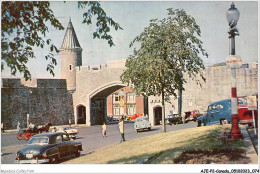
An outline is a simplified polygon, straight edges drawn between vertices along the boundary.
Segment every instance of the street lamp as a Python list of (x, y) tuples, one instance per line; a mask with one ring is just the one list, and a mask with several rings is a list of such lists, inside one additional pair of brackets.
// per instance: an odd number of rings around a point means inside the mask
[(226, 16), (227, 20), (229, 24), (229, 29), (230, 49), (230, 54), (226, 59), (227, 66), (231, 68), (231, 108), (232, 126), (229, 137), (232, 139), (238, 139), (243, 138), (238, 125), (238, 116), (237, 97), (237, 90), (236, 85), (237, 87), (236, 76), (236, 69), (241, 67), (242, 63), (241, 59), (237, 56), (235, 54), (235, 36), (239, 34), (237, 28), (236, 29), (237, 22), (239, 19), (240, 13), (235, 6), (233, 2), (232, 1), (231, 8), (227, 11)]

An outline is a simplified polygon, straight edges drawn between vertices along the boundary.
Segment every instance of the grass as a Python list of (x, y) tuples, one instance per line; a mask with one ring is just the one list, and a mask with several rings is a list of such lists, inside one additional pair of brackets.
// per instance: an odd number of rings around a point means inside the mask
[(134, 140), (128, 141), (121, 143), (75, 159), (68, 161), (64, 162), (64, 164), (131, 164), (136, 163), (143, 162), (143, 159), (150, 159), (145, 163), (159, 164), (159, 163), (163, 164), (172, 163), (181, 153), (185, 151), (200, 150), (219, 150), (228, 149), (233, 150), (235, 149), (244, 150), (243, 140), (223, 141), (222, 132), (224, 127), (219, 125), (213, 125), (204, 127), (194, 128), (177, 131), (168, 132), (140, 138)]

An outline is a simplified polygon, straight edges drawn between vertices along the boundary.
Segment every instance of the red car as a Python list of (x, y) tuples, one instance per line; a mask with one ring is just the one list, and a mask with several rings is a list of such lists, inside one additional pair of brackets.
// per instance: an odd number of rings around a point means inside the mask
[(140, 113), (137, 113), (133, 115), (127, 117), (127, 120), (134, 120), (139, 117), (142, 117), (144, 115)]
[(198, 117), (202, 116), (204, 114), (202, 114), (197, 110), (192, 110), (194, 111), (189, 111), (185, 112), (185, 122), (194, 121), (196, 121)]
[[(248, 110), (246, 97), (237, 97), (240, 99), (238, 105), (238, 111), (239, 123), (242, 124), (251, 124), (253, 123), (252, 110)], [(256, 127), (258, 127), (257, 122), (258, 124), (258, 110), (254, 110), (254, 117), (256, 125)], [(258, 100), (258, 95), (256, 95), (257, 97)]]

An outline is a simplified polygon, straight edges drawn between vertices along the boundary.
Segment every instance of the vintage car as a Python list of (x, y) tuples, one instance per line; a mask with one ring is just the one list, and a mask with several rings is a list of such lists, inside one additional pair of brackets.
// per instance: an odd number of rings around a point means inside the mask
[[(225, 99), (227, 100), (223, 100), (211, 103), (208, 107), (208, 108), (207, 112), (205, 116), (198, 120), (198, 125), (200, 125), (203, 123), (204, 125), (221, 124), (227, 123), (231, 123), (232, 120), (231, 115), (231, 99)], [(252, 124), (252, 111), (249, 111), (247, 108), (246, 98), (244, 96), (243, 98), (239, 97), (238, 98), (238, 115), (239, 123), (242, 124)], [(255, 119), (258, 120), (258, 112), (257, 109), (254, 113)]]
[(174, 124), (182, 124), (182, 118), (183, 117), (179, 116), (179, 114), (170, 114), (172, 115), (168, 115), (166, 118), (166, 123), (168, 120), (169, 123)]
[(70, 127), (57, 127), (57, 132), (64, 132), (68, 134), (70, 138), (75, 139), (79, 136), (78, 135), (79, 131), (77, 129)]
[[(171, 115), (167, 115), (165, 119), (165, 124), (171, 124), (169, 125), (175, 124), (173, 125), (178, 124), (182, 124), (183, 122), (182, 123), (182, 118), (183, 117), (179, 116), (179, 114), (169, 114)], [(160, 119), (160, 124), (162, 124), (162, 122)]]
[(151, 124), (148, 119), (148, 117), (140, 117), (136, 118), (134, 125), (134, 127), (137, 133), (141, 130), (149, 130), (150, 132), (151, 128)]
[(136, 113), (136, 114), (128, 116), (127, 119), (128, 120), (135, 120), (135, 119), (143, 116), (143, 114), (141, 113)]
[(60, 159), (71, 156), (76, 156), (76, 157), (80, 156), (80, 151), (82, 151), (82, 146), (81, 142), (77, 141), (71, 140), (67, 134), (63, 132), (56, 132), (54, 133), (47, 133), (39, 134), (32, 136), (27, 145), (22, 149), (17, 152), (15, 158), (15, 163), (20, 164), (31, 164), (36, 163), (34, 164), (45, 163), (55, 163), (59, 162)]
[(196, 122), (199, 117), (203, 115), (204, 114), (202, 114), (197, 110), (191, 110), (193, 111), (189, 111), (185, 112), (185, 123), (190, 122), (188, 121), (192, 121)]

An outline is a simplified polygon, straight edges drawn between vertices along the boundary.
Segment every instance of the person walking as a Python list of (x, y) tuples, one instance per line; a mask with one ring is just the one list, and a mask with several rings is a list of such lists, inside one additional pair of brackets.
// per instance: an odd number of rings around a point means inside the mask
[(106, 137), (106, 123), (104, 121), (102, 127), (102, 132), (103, 138)]
[(126, 141), (124, 135), (124, 121), (123, 116), (120, 120), (120, 122), (118, 123), (120, 134), (121, 132), (121, 139), (120, 144), (122, 141)]
[(1, 126), (1, 131), (4, 132), (4, 125), (2, 121)]
[(71, 127), (72, 120), (73, 119), (69, 118), (69, 127)]
[(17, 130), (20, 130), (20, 122), (18, 120), (17, 126)]

